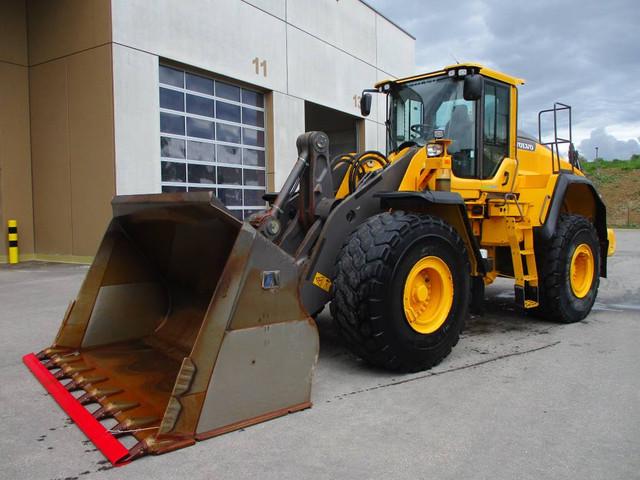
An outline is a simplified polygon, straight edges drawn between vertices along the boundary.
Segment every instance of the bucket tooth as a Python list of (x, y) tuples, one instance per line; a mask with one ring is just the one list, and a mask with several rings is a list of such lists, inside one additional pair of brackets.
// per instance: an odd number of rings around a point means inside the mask
[(120, 423), (111, 429), (114, 436), (118, 436), (123, 435), (130, 432), (138, 429), (149, 428), (154, 428), (151, 426), (156, 425), (156, 428), (159, 428), (160, 418), (155, 416), (149, 416), (145, 417), (135, 417), (129, 418)]
[(67, 364), (74, 363), (82, 361), (82, 356), (75, 354), (77, 355), (67, 355), (65, 356), (55, 355), (49, 358), (43, 365), (48, 369), (59, 368)]
[(138, 402), (123, 402), (109, 402), (104, 406), (95, 411), (92, 415), (98, 420), (100, 420), (110, 416), (112, 417), (119, 413), (127, 411), (137, 407), (140, 405)]
[(88, 371), (93, 370), (93, 367), (88, 366), (84, 365), (80, 366), (71, 366), (63, 365), (59, 371), (54, 374), (54, 377), (59, 380), (66, 377), (72, 377), (74, 374)]
[(129, 454), (123, 460), (122, 458), (123, 463), (130, 462), (147, 454), (149, 450), (149, 446), (146, 444), (149, 439), (140, 441), (129, 450)]
[(52, 369), (59, 368), (55, 362), (55, 359), (53, 358), (46, 359), (46, 356), (45, 359), (42, 359), (44, 367), (50, 370)]
[(38, 360), (43, 360), (57, 354), (66, 353), (68, 353), (72, 350), (68, 348), (54, 347), (50, 347), (43, 350), (36, 354), (36, 358), (40, 359)]
[(118, 388), (106, 389), (94, 388), (90, 389), (83, 395), (78, 398), (78, 402), (84, 405), (95, 402), (98, 402), (105, 399), (109, 397), (123, 392), (123, 390)]
[(105, 376), (85, 376), (77, 374), (72, 377), (73, 379), (72, 381), (64, 385), (65, 389), (68, 391), (73, 391), (81, 389), (85, 387), (97, 384), (109, 379)]
[(82, 357), (78, 354), (73, 354), (75, 355), (57, 356), (51, 359), (53, 360), (53, 361), (56, 365), (60, 366), (78, 362), (82, 361)]
[(111, 411), (110, 413), (106, 407), (101, 407), (92, 413), (93, 417), (97, 420), (100, 420), (107, 417), (112, 416)]

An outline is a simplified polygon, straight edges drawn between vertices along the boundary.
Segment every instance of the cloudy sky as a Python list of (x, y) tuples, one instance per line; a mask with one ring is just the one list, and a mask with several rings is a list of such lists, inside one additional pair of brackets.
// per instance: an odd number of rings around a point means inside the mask
[(416, 37), (416, 63), (418, 71), (431, 71), (456, 62), (478, 62), (526, 80), (526, 84), (520, 89), (519, 125), (526, 131), (537, 134), (537, 111), (551, 106), (555, 100), (573, 106), (573, 138), (579, 152), (591, 160), (595, 155), (595, 146), (599, 146), (599, 156), (605, 158), (626, 158), (640, 151), (640, 0), (460, 0), (446, 1), (424, 0), (366, 0), (369, 4)]

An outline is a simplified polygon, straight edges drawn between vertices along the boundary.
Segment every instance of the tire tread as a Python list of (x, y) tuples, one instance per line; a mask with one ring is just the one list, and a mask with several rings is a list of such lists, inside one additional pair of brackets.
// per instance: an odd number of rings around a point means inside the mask
[(464, 259), (467, 271), (469, 271), (468, 257), (464, 243), (453, 227), (437, 217), (422, 214), (395, 211), (379, 214), (372, 217), (348, 237), (344, 244), (338, 260), (336, 277), (334, 282), (333, 299), (330, 307), (334, 323), (352, 352), (374, 365), (385, 369), (412, 372), (430, 368), (438, 364), (450, 351), (457, 342), (469, 309), (463, 309), (463, 318), (453, 336), (452, 343), (438, 355), (420, 363), (408, 362), (399, 358), (390, 346), (384, 330), (376, 331), (374, 320), (383, 315), (384, 295), (388, 287), (379, 279), (391, 278), (394, 265), (390, 262), (394, 248), (401, 242), (402, 238), (419, 229), (425, 228), (444, 231), (454, 242), (454, 247)]
[[(579, 314), (575, 314), (566, 310), (561, 299), (563, 292), (563, 283), (565, 279), (563, 275), (563, 268), (564, 256), (575, 233), (583, 229), (588, 230), (594, 238), (598, 238), (593, 224), (583, 216), (571, 214), (561, 214), (556, 231), (550, 241), (537, 250), (538, 267), (540, 278), (540, 306), (537, 311), (538, 314), (550, 320), (562, 323), (573, 323), (581, 320), (588, 314), (590, 309)], [(599, 284), (599, 275), (595, 274), (594, 287), (597, 292)], [(596, 261), (596, 269), (599, 269), (599, 261)], [(594, 255), (599, 255), (599, 251), (595, 251)]]

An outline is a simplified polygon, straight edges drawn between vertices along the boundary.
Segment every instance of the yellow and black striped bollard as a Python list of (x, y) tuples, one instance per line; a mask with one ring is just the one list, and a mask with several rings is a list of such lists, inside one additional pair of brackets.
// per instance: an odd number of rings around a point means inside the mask
[(8, 242), (9, 264), (17, 264), (19, 261), (18, 238), (17, 225), (17, 220), (8, 220)]

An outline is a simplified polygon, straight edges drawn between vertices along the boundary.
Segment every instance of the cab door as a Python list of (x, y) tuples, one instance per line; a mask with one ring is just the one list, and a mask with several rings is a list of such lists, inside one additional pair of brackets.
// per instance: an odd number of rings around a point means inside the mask
[(480, 123), (482, 130), (480, 160), (479, 170), (482, 190), (503, 192), (511, 189), (516, 171), (516, 162), (512, 155), (516, 155), (511, 146), (511, 137), (516, 133), (512, 132), (511, 117), (512, 112), (511, 95), (513, 87), (487, 78), (485, 82), (483, 104), (481, 109), (482, 119)]
[(474, 175), (465, 175), (454, 165), (452, 173), (452, 189), (461, 193), (463, 197), (468, 199), (477, 198), (481, 191), (494, 192), (511, 192), (515, 179), (516, 169), (515, 150), (511, 140), (516, 134), (515, 120), (516, 116), (515, 107), (517, 103), (517, 93), (515, 87), (484, 77), (484, 97), (476, 101), (477, 121), (476, 135), (478, 139), (477, 146), (477, 153), (473, 168)]

